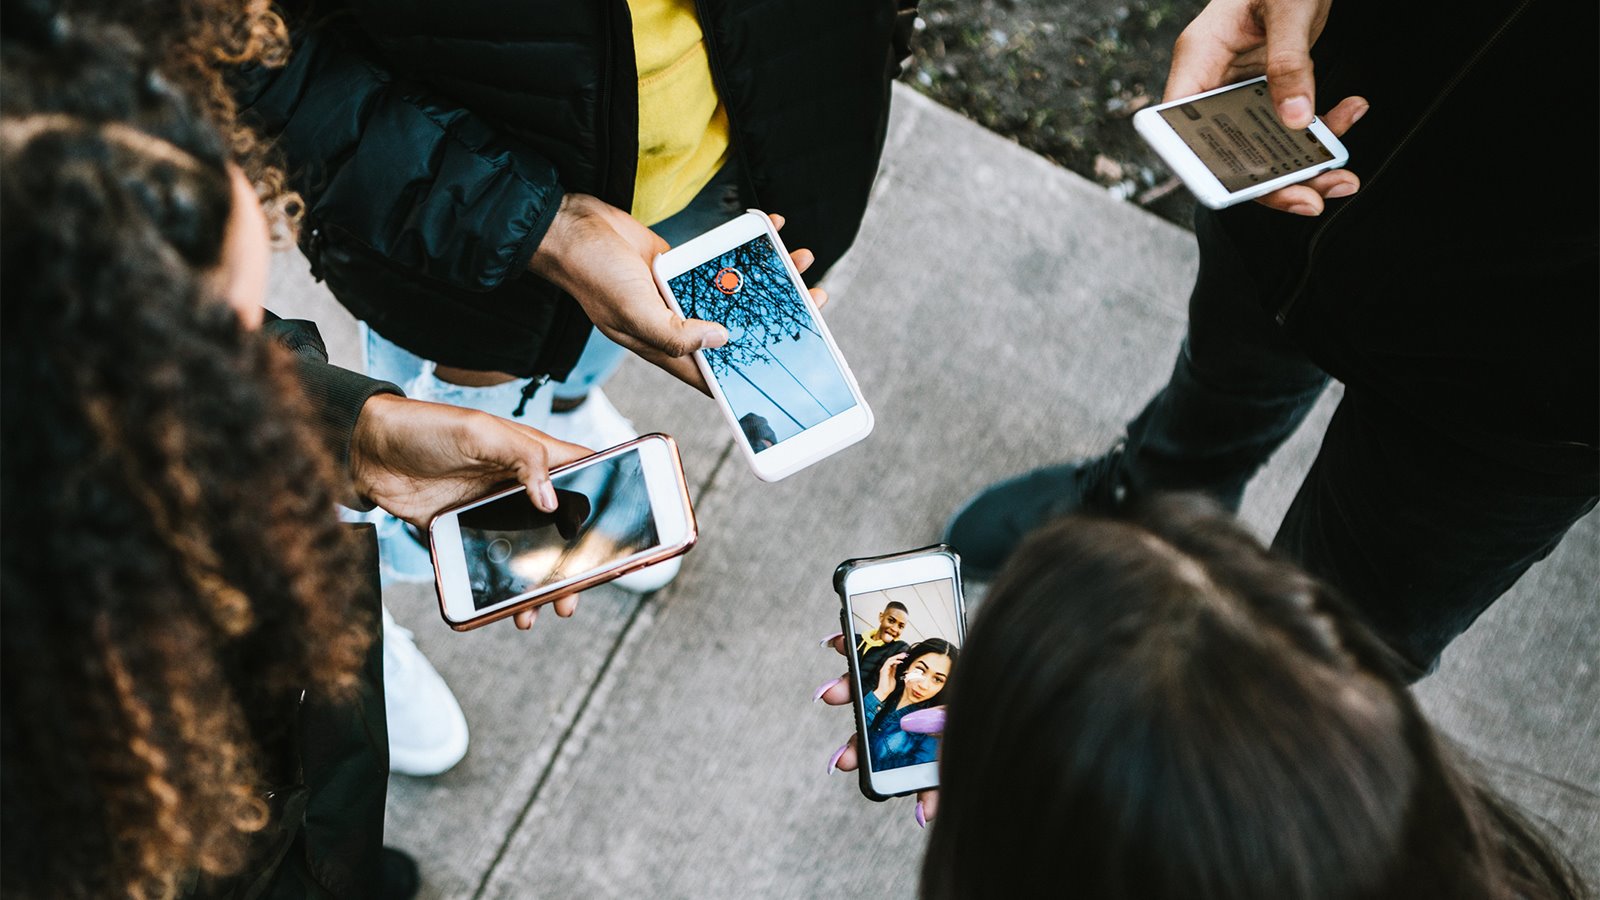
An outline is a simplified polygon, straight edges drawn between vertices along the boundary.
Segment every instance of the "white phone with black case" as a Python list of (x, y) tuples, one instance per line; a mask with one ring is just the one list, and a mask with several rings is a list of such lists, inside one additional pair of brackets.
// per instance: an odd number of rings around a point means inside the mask
[(958, 556), (949, 546), (938, 545), (886, 556), (848, 560), (837, 568), (833, 582), (842, 602), (841, 621), (852, 683), (858, 742), (860, 790), (867, 797), (877, 801), (938, 786), (938, 755), (942, 734), (915, 727), (909, 718), (925, 711), (942, 711), (965, 637), (965, 619)]
[(1290, 130), (1276, 116), (1265, 76), (1140, 110), (1134, 117), (1135, 128), (1203, 204), (1215, 210), (1243, 202), (1344, 166), (1348, 161), (1348, 151), (1319, 118), (1306, 129)]
[(730, 339), (724, 347), (696, 351), (695, 360), (736, 437), (735, 443), (759, 479), (774, 482), (867, 437), (873, 426), (873, 416), (854, 377), (815, 306), (767, 214), (752, 210), (657, 257), (654, 273), (665, 297), (683, 316), (723, 324)]

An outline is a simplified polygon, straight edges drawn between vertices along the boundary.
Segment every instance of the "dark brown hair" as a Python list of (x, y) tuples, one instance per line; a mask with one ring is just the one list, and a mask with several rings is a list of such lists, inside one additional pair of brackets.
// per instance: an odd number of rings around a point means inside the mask
[(913, 712), (944, 702), (944, 689), (942, 685), (935, 695), (917, 703), (909, 704), (903, 709), (897, 710), (898, 705), (906, 690), (906, 676), (911, 670), (914, 663), (923, 656), (942, 655), (949, 658), (953, 675), (954, 666), (960, 655), (959, 649), (949, 641), (941, 638), (929, 638), (911, 646), (906, 652), (895, 677), (891, 691), (884, 699), (872, 724), (876, 725), (879, 721), (895, 714)]
[(1509, 806), (1472, 778), (1426, 723), (1390, 654), (1324, 586), (1272, 554), (1215, 505), (1197, 498), (1166, 498), (1116, 518), (1075, 516), (1045, 526), (1027, 540), (989, 591), (966, 645), (960, 676), (952, 682), (943, 748), (940, 808), (924, 864), (921, 891), (925, 898), (1009, 897), (1047, 893), (1118, 900), (1332, 898), (1527, 898), (1584, 897), (1584, 887), (1567, 865)]
[(125, 40), (132, 48), (149, 55), (155, 72), (189, 101), (222, 137), (230, 158), (239, 164), (253, 184), (272, 222), (292, 232), (302, 212), (301, 199), (289, 189), (278, 153), (238, 116), (237, 104), (228, 86), (228, 75), (242, 65), (281, 66), (288, 58), (290, 42), (286, 24), (268, 0), (4, 0), (5, 53), (11, 66), (30, 68), (27, 79), (13, 81), (10, 88), (30, 93), (40, 89), (60, 96), (65, 90), (119, 94), (129, 86), (82, 79), (83, 60), (107, 52), (101, 42)]
[(302, 689), (335, 694), (351, 687), (366, 652), (370, 625), (354, 604), (362, 582), (357, 551), (335, 517), (332, 464), (307, 428), (287, 357), (241, 327), (235, 312), (207, 288), (231, 204), (224, 152), (199, 117), (178, 108), (158, 119), (166, 138), (126, 125), (43, 111), (1, 119), (0, 392), (3, 396), (0, 529), (0, 665), (2, 669), (0, 885), (9, 896), (171, 896), (187, 876), (233, 873), (247, 862), (251, 833), (266, 823), (265, 768), (283, 745)]

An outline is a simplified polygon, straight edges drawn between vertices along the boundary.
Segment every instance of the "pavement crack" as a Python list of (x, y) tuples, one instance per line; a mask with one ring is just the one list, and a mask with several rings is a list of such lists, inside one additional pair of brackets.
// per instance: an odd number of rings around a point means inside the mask
[(724, 447), (722, 452), (708, 474), (699, 487), (700, 500), (704, 498), (715, 486), (718, 476), (735, 449), (733, 442), (729, 441)]
[[(655, 617), (654, 613), (645, 615), (650, 606), (664, 606), (672, 592), (670, 587), (641, 597), (618, 634), (584, 693), (583, 697), (555, 745), (527, 799), (512, 823), (472, 896), (476, 900), (484, 898), (498, 869), (557, 769), (563, 763), (569, 744), (582, 739), (588, 712), (604, 689), (608, 688), (608, 678), (624, 647), (632, 642), (636, 632), (646, 627)], [(718, 477), (735, 450), (733, 443), (729, 441), (699, 486), (697, 502), (703, 502), (716, 486)]]
[(495, 874), (558, 766), (563, 762), (568, 745), (577, 738), (584, 725), (588, 711), (603, 688), (622, 648), (626, 645), (637, 628), (645, 627), (654, 616), (646, 616), (645, 612), (654, 594), (640, 598), (588, 686), (581, 701), (554, 747), (527, 799), (503, 839), (472, 896), (475, 900), (484, 897)]

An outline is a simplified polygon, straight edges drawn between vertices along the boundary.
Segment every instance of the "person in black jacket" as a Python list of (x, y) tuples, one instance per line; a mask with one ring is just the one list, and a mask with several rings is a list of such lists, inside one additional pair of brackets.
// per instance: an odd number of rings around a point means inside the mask
[[(569, 441), (600, 450), (637, 434), (599, 389), (629, 349), (705, 391), (689, 353), (727, 341), (722, 326), (678, 317), (664, 304), (649, 267), (656, 254), (753, 206), (784, 214), (798, 268), (821, 274), (849, 247), (861, 220), (885, 135), (891, 77), (898, 71), (911, 21), (890, 1), (825, 0), (751, 14), (738, 3), (641, 0), (556, 4), (470, 0), (442, 16), (435, 3), (339, 0), (286, 5), (295, 47), (283, 68), (256, 67), (238, 82), (239, 104), (265, 133), (276, 136), (306, 207), (300, 242), (313, 271), (366, 327), (367, 374), (406, 386), (411, 396), (510, 416)], [(433, 571), (422, 541), (392, 518), (378, 522), (385, 579), (429, 581)], [(619, 578), (616, 586), (644, 593), (661, 587), (679, 571), (677, 559)], [(453, 703), (441, 697), (438, 732), (451, 730)]]
[(879, 627), (868, 634), (862, 635), (855, 648), (858, 658), (858, 667), (863, 684), (872, 685), (877, 683), (878, 674), (885, 660), (910, 648), (910, 644), (900, 638), (904, 629), (909, 623), (909, 612), (900, 601), (890, 601), (879, 614)]
[(1196, 215), (1201, 270), (1190, 302), (1189, 329), (1168, 384), (1128, 426), (1126, 444), (1095, 460), (1041, 469), (989, 488), (956, 514), (947, 533), (971, 571), (995, 570), (1028, 530), (1055, 514), (1078, 507), (1103, 508), (1158, 489), (1204, 490), (1236, 509), (1248, 480), (1304, 418), (1332, 375), (1346, 391), (1273, 545), (1343, 591), (1420, 673), (1533, 563), (1546, 556), (1600, 495), (1600, 284), (1597, 280), (1597, 167), (1592, 148), (1574, 149), (1567, 110), (1595, 110), (1596, 7), (1538, 0), (1391, 5), (1349, 0), (1214, 0), (1184, 32), (1175, 49), (1168, 99), (1265, 71), (1281, 118), (1292, 128), (1306, 125), (1316, 96), (1364, 95), (1341, 102), (1326, 119), (1337, 132), (1362, 119), (1347, 137), (1351, 168), (1279, 192), (1264, 203)]
[(899, 66), (893, 3), (809, 2), (776, 14), (740, 15), (738, 4), (676, 0), (555, 4), (469, 2), (441, 18), (430, 4), (348, 0), (315, 11), (290, 8), (296, 49), (282, 70), (258, 69), (239, 86), (240, 101), (288, 155), (294, 185), (308, 201), (301, 247), (337, 298), (384, 340), (438, 366), (426, 374), (452, 385), (452, 397), (499, 413), (538, 416), (550, 399), (538, 386), (569, 378), (583, 350), (612, 360), (587, 367), (574, 390), (588, 392), (617, 357), (589, 340), (590, 326), (703, 390), (689, 352), (727, 340), (721, 326), (677, 318), (663, 303), (647, 266), (667, 244), (648, 229), (699, 202), (728, 218), (742, 204), (784, 213), (792, 246), (806, 247), (819, 275), (845, 251), (857, 230), (884, 140), (890, 81)]

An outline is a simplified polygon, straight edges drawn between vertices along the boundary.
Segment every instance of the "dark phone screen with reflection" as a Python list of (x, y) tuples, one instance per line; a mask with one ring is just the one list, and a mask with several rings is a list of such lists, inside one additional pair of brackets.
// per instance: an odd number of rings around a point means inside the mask
[(659, 544), (659, 537), (650, 503), (638, 449), (553, 478), (559, 505), (555, 513), (540, 512), (523, 491), (459, 513), (458, 522), (475, 609), (481, 610), (547, 585), (585, 575)]

